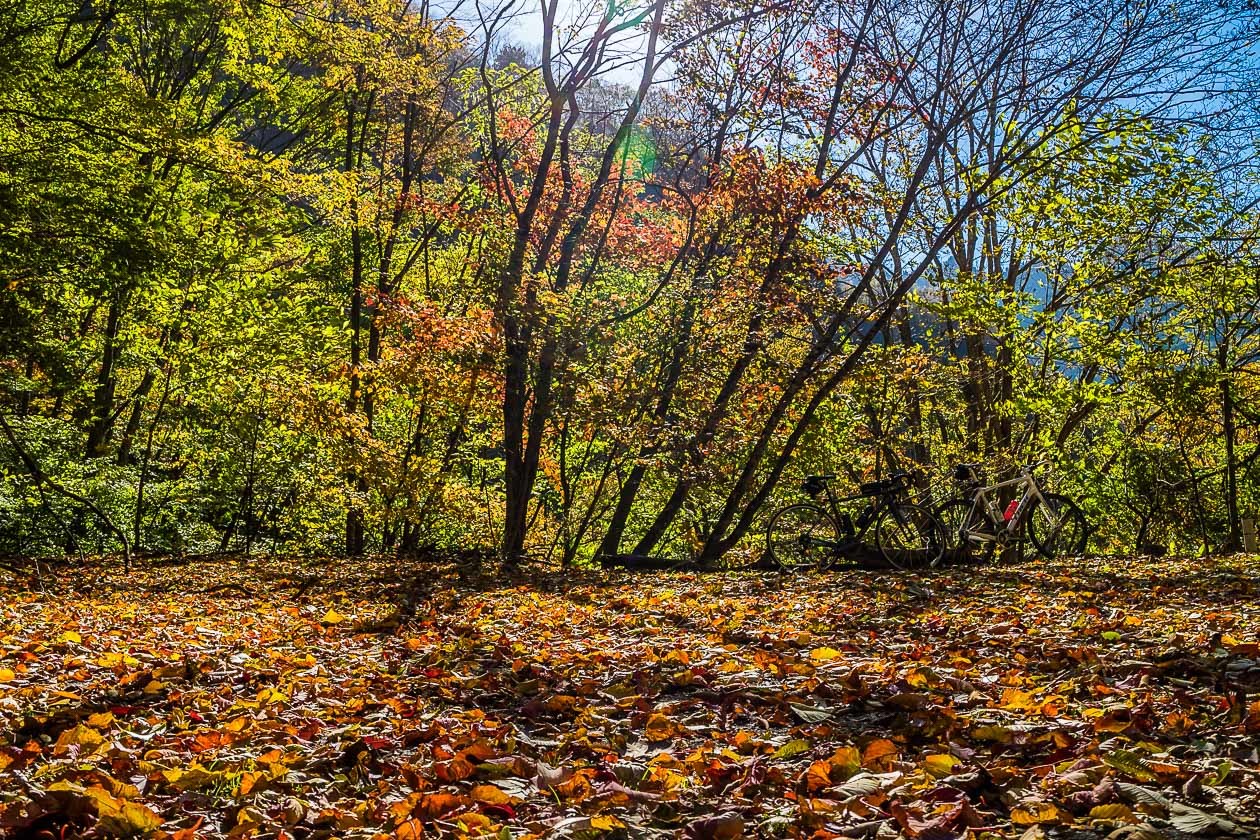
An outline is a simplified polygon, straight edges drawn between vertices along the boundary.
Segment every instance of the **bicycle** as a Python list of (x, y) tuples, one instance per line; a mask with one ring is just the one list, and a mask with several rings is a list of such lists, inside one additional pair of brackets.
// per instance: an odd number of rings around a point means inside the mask
[[(801, 489), (816, 501), (790, 505), (776, 512), (767, 526), (767, 552), (783, 570), (825, 566), (833, 559), (862, 547), (865, 534), (873, 528), (875, 547), (892, 568), (903, 570), (925, 565), (935, 566), (944, 554), (947, 539), (943, 527), (927, 508), (904, 499), (913, 480), (910, 473), (895, 473), (886, 480), (861, 484), (857, 495), (837, 498), (828, 484), (835, 474), (807, 476)], [(839, 508), (843, 504), (866, 498), (867, 503), (855, 518)], [(819, 495), (825, 495), (826, 507), (817, 502)]]
[[(1088, 536), (1088, 525), (1083, 513), (1073, 500), (1065, 496), (1044, 491), (1034, 474), (1034, 470), (1043, 464), (1030, 464), (1022, 467), (1017, 477), (989, 485), (985, 484), (979, 465), (962, 463), (954, 468), (953, 477), (963, 489), (963, 496), (948, 500), (932, 511), (946, 529), (949, 550), (978, 548), (982, 560), (989, 561), (995, 549), (1021, 537), (1025, 530), (1034, 547), (1043, 557), (1050, 559), (1061, 553), (1074, 554), (1083, 552)], [(1017, 495), (1003, 510), (994, 494), (1008, 488), (1015, 488)]]

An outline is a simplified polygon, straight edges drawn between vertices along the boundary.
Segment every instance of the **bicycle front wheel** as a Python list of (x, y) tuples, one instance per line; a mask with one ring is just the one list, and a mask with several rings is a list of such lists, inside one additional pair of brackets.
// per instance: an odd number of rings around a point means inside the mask
[(980, 538), (992, 532), (992, 527), (987, 518), (977, 509), (973, 500), (957, 498), (948, 501), (937, 507), (934, 513), (944, 530), (946, 539), (946, 553), (964, 557), (975, 550), (980, 560), (986, 562), (990, 559), (994, 551), (995, 543), (993, 539)]
[(1079, 554), (1084, 551), (1088, 535), (1088, 525), (1084, 514), (1072, 500), (1059, 494), (1044, 493), (1044, 503), (1038, 503), (1030, 513), (1027, 523), (1028, 536), (1036, 549), (1048, 560), (1057, 556)]
[(836, 521), (823, 508), (809, 504), (794, 504), (780, 510), (774, 514), (767, 529), (767, 550), (771, 557), (782, 569), (790, 571), (823, 565), (832, 555), (840, 537)]
[(895, 503), (882, 510), (875, 524), (875, 543), (883, 558), (894, 568), (902, 570), (936, 565), (944, 554), (946, 540), (944, 530), (939, 522), (928, 509), (913, 503)]

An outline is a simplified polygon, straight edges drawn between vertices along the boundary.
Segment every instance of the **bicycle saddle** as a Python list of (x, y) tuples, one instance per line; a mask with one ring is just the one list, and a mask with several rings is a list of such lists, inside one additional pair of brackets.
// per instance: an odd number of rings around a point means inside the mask
[(954, 467), (953, 476), (956, 481), (963, 483), (980, 482), (980, 465), (976, 464), (959, 464)]
[(804, 492), (812, 497), (816, 496), (823, 491), (826, 481), (835, 477), (833, 473), (823, 475), (813, 475), (807, 476), (802, 483), (801, 487)]

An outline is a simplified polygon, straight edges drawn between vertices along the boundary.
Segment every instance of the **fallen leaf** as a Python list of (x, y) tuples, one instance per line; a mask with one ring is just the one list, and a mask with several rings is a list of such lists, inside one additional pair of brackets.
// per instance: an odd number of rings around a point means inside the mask
[(81, 724), (60, 733), (53, 750), (54, 755), (65, 755), (72, 746), (78, 746), (84, 750), (91, 751), (103, 744), (104, 739), (99, 732), (88, 726)]
[(686, 825), (685, 836), (690, 840), (734, 840), (743, 836), (744, 830), (744, 820), (739, 814), (727, 813), (719, 815), (694, 820)]
[(674, 737), (677, 730), (677, 726), (674, 721), (664, 714), (657, 712), (649, 715), (645, 728), (645, 735), (649, 741), (656, 742), (667, 741)]

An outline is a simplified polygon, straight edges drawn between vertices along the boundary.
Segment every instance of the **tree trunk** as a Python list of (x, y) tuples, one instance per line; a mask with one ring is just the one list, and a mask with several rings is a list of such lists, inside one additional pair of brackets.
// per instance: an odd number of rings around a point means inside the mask
[(1236, 443), (1237, 434), (1234, 399), (1229, 367), (1229, 348), (1227, 340), (1222, 340), (1217, 351), (1218, 370), (1220, 385), (1222, 420), (1226, 456), (1224, 486), (1224, 492), (1228, 522), (1228, 533), (1222, 548), (1222, 552), (1234, 552), (1242, 550), (1242, 539), (1241, 520), (1238, 501)]
[(91, 405), (91, 419), (85, 453), (87, 458), (96, 458), (104, 455), (110, 438), (114, 417), (113, 405), (116, 387), (115, 368), (120, 355), (118, 340), (123, 307), (126, 293), (119, 289), (111, 298), (105, 329), (103, 354)]

